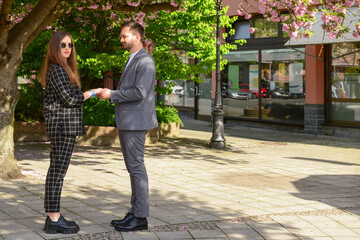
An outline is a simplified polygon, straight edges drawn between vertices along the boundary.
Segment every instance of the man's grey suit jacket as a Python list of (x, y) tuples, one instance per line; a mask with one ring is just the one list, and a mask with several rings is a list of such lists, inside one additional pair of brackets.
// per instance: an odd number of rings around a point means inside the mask
[(115, 122), (118, 129), (123, 130), (145, 130), (152, 129), (158, 126), (155, 107), (155, 95), (154, 91), (156, 70), (154, 61), (151, 55), (143, 48), (135, 55), (135, 56), (123, 72), (116, 90), (112, 90), (110, 99), (111, 103), (115, 103)]

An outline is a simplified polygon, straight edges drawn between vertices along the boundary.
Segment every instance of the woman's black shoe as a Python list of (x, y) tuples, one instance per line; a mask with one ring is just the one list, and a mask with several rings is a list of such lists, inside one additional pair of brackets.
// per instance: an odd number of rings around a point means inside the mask
[(111, 225), (115, 226), (116, 225), (123, 224), (134, 217), (133, 213), (128, 212), (125, 217), (121, 220), (112, 220)]
[(69, 234), (77, 233), (80, 229), (78, 225), (73, 221), (68, 221), (61, 215), (57, 222), (52, 221), (50, 217), (48, 215), (45, 222), (44, 230), (47, 234), (54, 234), (58, 233)]

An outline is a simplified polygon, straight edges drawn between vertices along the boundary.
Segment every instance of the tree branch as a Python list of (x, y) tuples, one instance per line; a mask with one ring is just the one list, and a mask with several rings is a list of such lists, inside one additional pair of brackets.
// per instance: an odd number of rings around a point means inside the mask
[[(112, 6), (109, 10), (129, 13), (130, 12), (136, 12), (140, 10), (141, 11), (145, 13), (154, 12), (164, 10), (175, 11), (179, 9), (180, 7), (180, 3), (179, 5), (175, 7), (169, 3), (156, 3), (151, 5), (147, 4), (141, 5), (134, 7), (136, 6), (130, 6), (126, 4), (112, 5)], [(80, 11), (81, 12), (87, 12), (102, 11), (104, 10), (97, 9), (93, 9), (85, 8)]]
[(4, 0), (2, 3), (1, 7), (0, 16), (0, 46), (6, 46), (7, 41), (8, 39), (9, 29), (9, 25), (11, 21), (11, 17), (13, 17), (9, 14), (11, 13), (13, 0)]
[(46, 17), (45, 21), (40, 24), (32, 33), (27, 39), (25, 43), (24, 44), (24, 52), (26, 49), (37, 36), (52, 22), (56, 20), (61, 15), (54, 14), (51, 12), (48, 13), (50, 14)]
[[(8, 41), (9, 45), (14, 45), (24, 47), (24, 44), (29, 42), (29, 39), (34, 36), (36, 31), (40, 34), (39, 27), (44, 27), (45, 24), (50, 22), (57, 18), (54, 14), (55, 8), (61, 0), (40, 0), (38, 4), (35, 7), (21, 22), (17, 24), (11, 29), (9, 33), (9, 37)], [(46, 18), (51, 18), (51, 21), (50, 21)]]

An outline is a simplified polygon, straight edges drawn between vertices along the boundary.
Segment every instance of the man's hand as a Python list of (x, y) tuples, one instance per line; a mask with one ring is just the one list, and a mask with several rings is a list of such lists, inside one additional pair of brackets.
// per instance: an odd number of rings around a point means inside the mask
[(111, 90), (106, 88), (105, 88), (101, 90), (95, 95), (101, 99), (110, 99), (111, 95), (110, 96)]
[(94, 92), (96, 96), (97, 96), (99, 92), (103, 90), (103, 88), (98, 88), (96, 89), (92, 89)]

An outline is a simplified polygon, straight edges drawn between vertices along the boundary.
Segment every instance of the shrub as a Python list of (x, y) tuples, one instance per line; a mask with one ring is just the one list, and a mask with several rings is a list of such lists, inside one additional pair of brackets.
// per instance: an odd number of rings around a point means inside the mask
[(32, 80), (32, 83), (28, 84), (19, 85), (20, 97), (15, 108), (15, 120), (18, 121), (34, 122), (37, 121), (44, 121), (43, 112), (43, 107), (44, 103), (43, 102), (44, 94), (43, 89), (40, 83), (36, 80)]
[(165, 123), (167, 124), (171, 122), (179, 122), (183, 127), (183, 124), (178, 114), (178, 110), (175, 108), (171, 106), (167, 106), (159, 104), (157, 105), (156, 106), (156, 111), (158, 122), (159, 123)]
[(100, 126), (114, 126), (114, 104), (112, 104), (107, 100), (100, 100), (99, 98), (95, 97), (96, 98), (91, 98), (86, 101), (83, 105), (83, 115), (84, 123), (85, 125)]
[[(15, 108), (15, 121), (21, 121), (31, 122), (38, 121), (44, 121), (43, 112), (43, 104), (44, 92), (40, 83), (34, 80), (32, 84), (25, 84), (20, 87), (21, 96)], [(83, 107), (83, 117), (85, 125), (100, 126), (114, 126), (114, 104), (112, 104), (107, 100), (100, 100), (99, 98), (95, 97), (84, 102)], [(157, 118), (159, 123), (179, 122), (183, 125), (178, 113), (177, 109), (171, 106), (165, 106), (161, 104), (156, 104), (156, 110)]]

